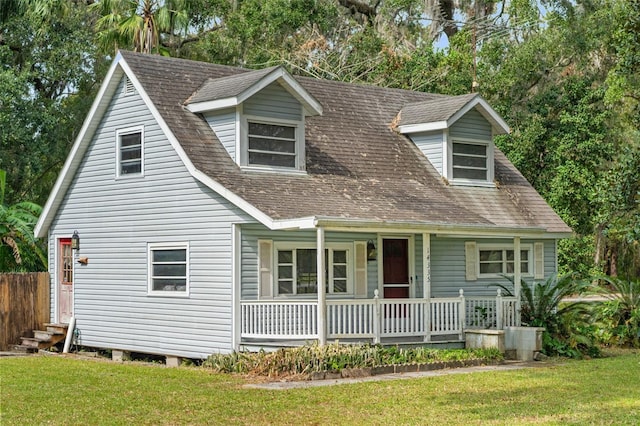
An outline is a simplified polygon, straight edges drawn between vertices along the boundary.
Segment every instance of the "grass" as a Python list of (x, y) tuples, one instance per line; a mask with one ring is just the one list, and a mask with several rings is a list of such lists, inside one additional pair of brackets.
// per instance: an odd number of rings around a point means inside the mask
[(568, 361), (543, 367), (518, 370), (454, 375), (280, 391), (242, 388), (247, 380), (239, 376), (217, 374), (201, 368), (167, 368), (163, 366), (137, 363), (116, 364), (111, 362), (50, 356), (42, 356), (0, 359), (0, 424), (62, 424), (66, 425), (107, 424), (143, 424), (158, 425), (205, 424), (552, 424), (637, 424), (640, 417), (640, 351), (622, 351), (617, 356), (585, 361)]

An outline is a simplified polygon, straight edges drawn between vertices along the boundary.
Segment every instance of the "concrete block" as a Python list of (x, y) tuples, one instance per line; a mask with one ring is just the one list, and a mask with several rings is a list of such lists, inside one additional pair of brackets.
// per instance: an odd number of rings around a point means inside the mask
[(364, 377), (371, 376), (371, 368), (346, 368), (341, 371), (341, 376), (344, 378), (359, 378)]
[(112, 360), (118, 362), (128, 361), (131, 359), (130, 354), (129, 352), (118, 350), (112, 350)]
[(505, 332), (501, 330), (494, 330), (487, 329), (483, 330), (465, 330), (465, 347), (469, 349), (479, 349), (498, 348), (503, 354), (505, 351)]
[(167, 368), (168, 367), (178, 367), (181, 365), (182, 359), (182, 358), (174, 356), (166, 356), (166, 360), (165, 360)]
[(545, 328), (541, 327), (505, 327), (505, 346), (507, 350), (516, 350), (516, 359), (523, 361), (532, 361), (536, 352), (542, 351), (542, 334)]

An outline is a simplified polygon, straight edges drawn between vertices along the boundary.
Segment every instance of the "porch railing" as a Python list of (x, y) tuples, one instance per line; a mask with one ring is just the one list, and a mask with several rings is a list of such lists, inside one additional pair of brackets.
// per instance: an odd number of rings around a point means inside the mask
[[(506, 326), (516, 325), (516, 305), (514, 297), (502, 297), (499, 291), (496, 297), (465, 297), (462, 289), (458, 297), (423, 299), (379, 299), (377, 289), (374, 298), (370, 299), (326, 300), (326, 337), (330, 339), (362, 338), (380, 342), (380, 338), (395, 337), (424, 337), (425, 342), (437, 335), (458, 335), (462, 340), (464, 330), (475, 328), (494, 328), (501, 329)], [(263, 339), (318, 339), (317, 312), (317, 301), (274, 300), (272, 301), (241, 301), (241, 337)]]
[(241, 336), (247, 338), (272, 339), (318, 339), (317, 316), (317, 301), (253, 301), (251, 302), (241, 302)]

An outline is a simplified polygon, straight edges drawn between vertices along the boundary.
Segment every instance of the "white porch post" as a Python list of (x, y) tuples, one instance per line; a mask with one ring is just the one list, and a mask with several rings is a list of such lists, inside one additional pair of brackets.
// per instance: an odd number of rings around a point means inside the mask
[(240, 240), (240, 226), (237, 224), (232, 224), (232, 249), (231, 253), (232, 259), (232, 339), (232, 349), (236, 351), (240, 351), (241, 333), (241, 305), (240, 296), (241, 292), (240, 271), (241, 258), (240, 247), (241, 247)]
[(521, 263), (521, 258), (520, 237), (514, 237), (514, 288), (516, 299), (516, 325), (519, 326), (521, 325)]
[(326, 344), (326, 305), (325, 282), (325, 235), (324, 228), (317, 228), (317, 286), (318, 304), (317, 309), (318, 341), (320, 345)]
[(431, 305), (430, 301), (431, 295), (431, 272), (430, 255), (431, 249), (430, 238), (430, 234), (426, 233), (422, 233), (423, 245), (423, 297), (426, 303), (424, 312), (425, 316), (424, 321), (425, 332), (424, 341), (428, 343), (431, 339)]

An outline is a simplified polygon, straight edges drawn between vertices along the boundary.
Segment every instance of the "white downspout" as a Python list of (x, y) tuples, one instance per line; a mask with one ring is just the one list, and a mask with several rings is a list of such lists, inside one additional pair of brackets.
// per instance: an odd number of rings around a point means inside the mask
[(74, 315), (70, 319), (68, 327), (64, 346), (63, 353), (69, 353), (69, 352), (73, 338), (76, 320)]

